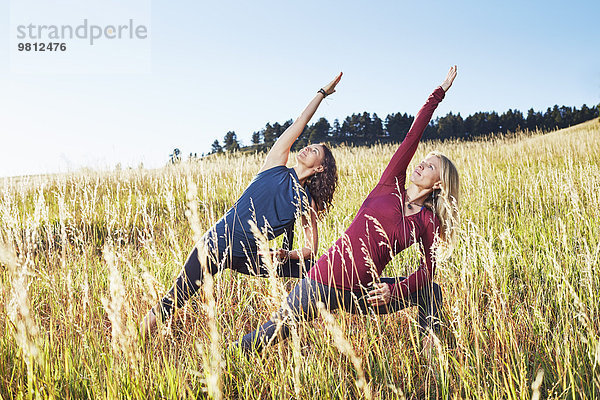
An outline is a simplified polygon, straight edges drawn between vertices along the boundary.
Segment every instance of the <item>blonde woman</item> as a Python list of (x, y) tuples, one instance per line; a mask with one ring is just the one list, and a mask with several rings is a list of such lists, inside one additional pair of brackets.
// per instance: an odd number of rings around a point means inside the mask
[[(457, 69), (454, 65), (441, 85), (435, 89), (417, 115), (406, 137), (393, 156), (379, 182), (365, 200), (348, 229), (314, 265), (303, 280), (289, 294), (287, 301), (291, 313), (282, 310), (257, 330), (244, 336), (240, 344), (243, 350), (258, 350), (271, 341), (289, 336), (288, 317), (306, 321), (315, 318), (318, 314), (317, 303), (322, 302), (329, 311), (340, 308), (352, 313), (363, 312), (373, 309), (379, 313), (388, 313), (413, 305), (419, 306), (419, 325), (424, 334), (440, 325), (438, 317), (441, 295), (438, 285), (432, 282), (436, 267), (435, 255), (440, 246), (451, 242), (457, 209), (459, 185), (458, 173), (453, 163), (441, 153), (431, 153), (421, 161), (410, 176), (411, 185), (405, 188), (406, 171), (433, 113), (456, 77)], [(379, 278), (384, 268), (391, 260), (394, 255), (414, 244), (419, 242), (424, 253), (424, 261), (418, 270), (406, 278)], [(426, 335), (423, 343), (430, 346), (430, 336)]]

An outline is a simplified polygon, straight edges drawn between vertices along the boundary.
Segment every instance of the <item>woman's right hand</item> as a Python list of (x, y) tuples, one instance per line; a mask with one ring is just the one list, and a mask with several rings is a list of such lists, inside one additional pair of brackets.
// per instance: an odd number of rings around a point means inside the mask
[(324, 88), (322, 88), (326, 93), (328, 95), (330, 95), (335, 92), (335, 88), (336, 86), (340, 81), (343, 74), (343, 72), (340, 72), (338, 76), (328, 84), (322, 87)]
[(289, 250), (281, 249), (281, 248), (275, 251), (274, 252), (275, 258), (276, 258), (278, 262), (282, 263), (286, 262), (289, 258)]
[(368, 293), (367, 301), (368, 301), (370, 305), (374, 307), (386, 305), (390, 303), (392, 297), (390, 287), (387, 283), (381, 282), (373, 282), (371, 286), (372, 288)]
[(448, 91), (457, 75), (457, 67), (456, 65), (452, 67), (451, 67), (444, 82), (441, 85), (442, 89), (446, 92)]

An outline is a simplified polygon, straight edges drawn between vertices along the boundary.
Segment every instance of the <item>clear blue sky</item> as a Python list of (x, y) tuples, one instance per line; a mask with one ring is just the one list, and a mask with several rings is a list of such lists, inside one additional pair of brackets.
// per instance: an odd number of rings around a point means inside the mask
[[(0, 129), (3, 135), (0, 150), (0, 176), (72, 171), (82, 167), (114, 168), (115, 164), (154, 167), (163, 166), (174, 146), (180, 148), (184, 154), (208, 152), (213, 141), (233, 129), (244, 144), (249, 144), (251, 132), (261, 129), (265, 123), (295, 118), (318, 89), (340, 71), (345, 73), (336, 93), (325, 101), (314, 117), (342, 118), (354, 112), (375, 112), (381, 117), (396, 111), (415, 113), (431, 90), (442, 81), (450, 65), (458, 64), (459, 78), (436, 113), (437, 117), (452, 111), (466, 115), (478, 111), (504, 111), (509, 108), (542, 110), (554, 104), (575, 106), (600, 104), (600, 3), (596, 0), (567, 2), (551, 1), (454, 2), (378, 1), (236, 1), (145, 1), (147, 9), (140, 18), (147, 18), (149, 57), (140, 61), (142, 66), (126, 73), (95, 71), (71, 73), (69, 67), (83, 62), (73, 52), (60, 55), (66, 69), (44, 72), (44, 63), (38, 63), (38, 71), (24, 72), (11, 66), (11, 54), (16, 44), (14, 26), (18, 0), (0, 3)], [(128, 10), (116, 2), (77, 0), (80, 9), (74, 11), (67, 0), (52, 2), (54, 15), (32, 10), (30, 22), (38, 24), (79, 23), (84, 18), (108, 21), (112, 14), (139, 16), (131, 2)], [(93, 48), (110, 58), (110, 52), (127, 51), (104, 44)], [(28, 0), (41, 5), (48, 0)]]

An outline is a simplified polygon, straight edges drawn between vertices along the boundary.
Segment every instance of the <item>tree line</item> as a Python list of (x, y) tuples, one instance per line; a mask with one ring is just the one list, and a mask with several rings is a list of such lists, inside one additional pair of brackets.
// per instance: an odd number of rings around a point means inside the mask
[[(494, 112), (478, 112), (465, 118), (458, 114), (449, 113), (430, 122), (424, 133), (424, 140), (471, 139), (492, 134), (505, 134), (521, 130), (538, 131), (542, 132), (569, 127), (599, 117), (600, 105), (591, 108), (584, 104), (581, 108), (562, 106), (557, 105), (542, 112), (530, 109), (525, 116), (521, 111), (511, 109), (501, 114)], [(375, 113), (362, 112), (349, 115), (342, 121), (335, 119), (331, 125), (326, 118), (321, 118), (305, 128), (298, 140), (293, 145), (292, 150), (298, 150), (310, 143), (327, 142), (334, 145), (343, 144), (356, 146), (390, 142), (399, 142), (403, 140), (415, 117), (404, 113), (392, 113), (382, 119)], [(216, 140), (212, 143), (210, 154), (241, 151), (259, 151), (268, 150), (282, 133), (291, 125), (292, 119), (281, 123), (267, 123), (262, 130), (253, 132), (250, 145), (243, 147), (234, 131), (227, 132), (222, 141)]]

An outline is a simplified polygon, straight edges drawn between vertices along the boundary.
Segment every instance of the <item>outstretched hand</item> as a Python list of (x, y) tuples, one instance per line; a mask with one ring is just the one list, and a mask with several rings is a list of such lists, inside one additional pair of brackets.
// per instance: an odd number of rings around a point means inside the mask
[(340, 81), (343, 74), (343, 72), (340, 72), (336, 77), (336, 78), (322, 88), (326, 93), (328, 95), (330, 95), (335, 92), (335, 88), (336, 86)]
[(450, 87), (451, 87), (453, 82), (456, 77), (457, 73), (457, 67), (456, 65), (452, 67), (451, 67), (444, 82), (441, 85), (442, 88), (446, 93)]

